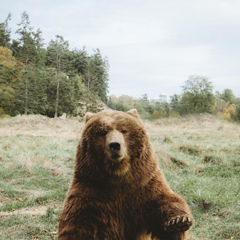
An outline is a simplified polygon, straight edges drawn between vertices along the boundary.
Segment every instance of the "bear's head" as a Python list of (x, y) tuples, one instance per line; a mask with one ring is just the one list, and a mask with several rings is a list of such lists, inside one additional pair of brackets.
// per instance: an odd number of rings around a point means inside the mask
[(105, 111), (94, 114), (88, 112), (85, 116), (85, 125), (79, 145), (76, 161), (75, 177), (90, 180), (100, 181), (111, 183), (121, 182), (144, 181), (150, 177), (157, 164), (156, 160), (152, 157), (152, 149), (147, 132), (141, 120), (137, 110), (133, 109), (126, 113), (118, 111)]

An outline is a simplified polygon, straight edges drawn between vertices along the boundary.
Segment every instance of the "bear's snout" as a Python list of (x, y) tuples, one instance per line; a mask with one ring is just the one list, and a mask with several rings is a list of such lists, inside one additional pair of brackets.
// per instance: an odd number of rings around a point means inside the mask
[(125, 156), (126, 155), (126, 151), (125, 142), (122, 133), (116, 130), (114, 130), (108, 133), (106, 141), (107, 147), (106, 145), (107, 149), (106, 149), (109, 159), (115, 162), (121, 161)]
[(109, 144), (109, 146), (110, 150), (114, 153), (119, 153), (121, 148), (121, 144), (117, 142), (113, 142)]
[(109, 144), (109, 151), (110, 159), (116, 161), (121, 161), (123, 158), (125, 154), (124, 146), (122, 146), (120, 142), (112, 142), (110, 143)]

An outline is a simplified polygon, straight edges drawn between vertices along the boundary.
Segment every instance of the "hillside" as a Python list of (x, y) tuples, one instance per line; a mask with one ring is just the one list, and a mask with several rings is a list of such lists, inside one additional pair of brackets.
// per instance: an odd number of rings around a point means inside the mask
[[(144, 122), (149, 132), (156, 155), (159, 159), (160, 168), (164, 171), (165, 177), (172, 188), (186, 199), (190, 206), (195, 218), (195, 224), (189, 235), (189, 240), (207, 240), (240, 239), (240, 149), (240, 125), (226, 122), (212, 115), (197, 115), (188, 117), (163, 119), (152, 122)], [(76, 147), (84, 124), (75, 119), (50, 119), (44, 116), (31, 116), (18, 116), (14, 118), (0, 120), (0, 174), (1, 178), (0, 211), (1, 224), (0, 229), (0, 239), (57, 239), (57, 220), (63, 204), (69, 184), (72, 178)]]

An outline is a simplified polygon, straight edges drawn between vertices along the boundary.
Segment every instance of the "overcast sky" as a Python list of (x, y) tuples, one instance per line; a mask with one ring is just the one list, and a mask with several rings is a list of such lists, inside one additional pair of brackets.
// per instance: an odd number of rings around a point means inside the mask
[(10, 25), (13, 34), (16, 30), (21, 20), (21, 12), (26, 11), (29, 15), (31, 23), (35, 30), (41, 29), (46, 43), (55, 38), (55, 34), (62, 35), (69, 43), (71, 49), (77, 48), (82, 49), (84, 45), (91, 55), (93, 49), (99, 48), (103, 56), (107, 57), (110, 65), (109, 76), (109, 95), (121, 95), (125, 94), (136, 97), (140, 97), (146, 93), (151, 98), (155, 98), (162, 94), (170, 95), (181, 94), (184, 83), (190, 75), (197, 75), (206, 76), (213, 83), (214, 91), (221, 91), (227, 88), (232, 89), (236, 96), (240, 97), (240, 0), (120, 0), (40, 0), (0, 0), (1, 5), (0, 12), (0, 23), (5, 20), (9, 12), (13, 13)]

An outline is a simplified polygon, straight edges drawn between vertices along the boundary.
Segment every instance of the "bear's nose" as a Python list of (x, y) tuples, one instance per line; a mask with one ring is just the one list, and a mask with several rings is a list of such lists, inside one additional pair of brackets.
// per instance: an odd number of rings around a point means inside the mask
[(121, 147), (120, 143), (116, 142), (112, 142), (114, 143), (110, 143), (109, 146), (109, 147), (111, 151), (116, 153), (120, 151)]

